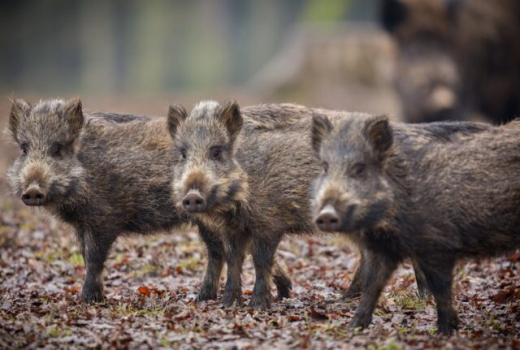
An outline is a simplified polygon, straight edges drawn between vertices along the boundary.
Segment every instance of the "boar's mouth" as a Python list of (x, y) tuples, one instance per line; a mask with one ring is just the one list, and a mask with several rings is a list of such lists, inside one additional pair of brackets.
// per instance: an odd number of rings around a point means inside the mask
[(390, 201), (386, 200), (381, 200), (367, 207), (365, 212), (361, 213), (361, 210), (356, 209), (356, 206), (350, 206), (342, 216), (342, 225), (340, 232), (348, 233), (354, 231), (373, 228), (383, 220), (391, 205)]

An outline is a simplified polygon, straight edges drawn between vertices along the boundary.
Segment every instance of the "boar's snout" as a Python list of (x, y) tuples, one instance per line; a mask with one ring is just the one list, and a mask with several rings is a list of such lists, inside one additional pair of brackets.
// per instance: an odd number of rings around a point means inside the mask
[(320, 230), (330, 232), (339, 230), (341, 224), (341, 220), (334, 207), (329, 204), (322, 209), (314, 221)]
[(22, 200), (26, 206), (40, 206), (44, 204), (46, 197), (45, 195), (39, 188), (35, 187), (31, 187), (22, 194)]
[(206, 207), (206, 200), (202, 197), (198, 191), (190, 191), (182, 200), (182, 204), (184, 209), (189, 212), (201, 212), (205, 211)]

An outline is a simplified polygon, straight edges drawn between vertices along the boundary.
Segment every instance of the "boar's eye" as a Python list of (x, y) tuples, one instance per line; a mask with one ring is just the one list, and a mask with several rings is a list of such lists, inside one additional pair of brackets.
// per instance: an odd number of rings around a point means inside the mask
[(56, 143), (52, 146), (51, 151), (51, 156), (54, 157), (60, 157), (62, 154), (63, 149), (63, 145), (60, 143)]
[(23, 143), (20, 145), (20, 149), (21, 151), (23, 156), (26, 156), (28, 153), (29, 148), (27, 143)]
[(180, 154), (180, 159), (182, 160), (186, 160), (187, 156), (187, 153), (185, 148), (180, 148), (179, 152)]
[(365, 173), (366, 169), (366, 165), (362, 163), (358, 163), (353, 166), (351, 171), (352, 175), (357, 176), (361, 176)]
[(218, 146), (217, 146), (210, 148), (211, 159), (213, 160), (217, 160), (217, 161), (222, 159), (222, 147)]
[(327, 174), (329, 166), (328, 162), (324, 162), (326, 161), (322, 162), (322, 166), (325, 174), (326, 172)]

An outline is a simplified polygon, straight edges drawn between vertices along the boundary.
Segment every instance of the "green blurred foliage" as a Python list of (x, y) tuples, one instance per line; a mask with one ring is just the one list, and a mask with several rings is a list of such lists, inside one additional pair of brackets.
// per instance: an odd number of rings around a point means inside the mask
[(287, 44), (289, 33), (304, 22), (340, 22), (349, 19), (372, 19), (376, 0), (192, 0), (19, 0), (0, 2), (0, 91), (7, 93), (87, 93), (91, 94), (128, 93), (154, 94), (161, 91), (215, 89), (220, 87), (241, 86)]
[(306, 8), (303, 14), (303, 20), (307, 22), (334, 22), (342, 20), (348, 14), (348, 10), (352, 4), (352, 0), (309, 0)]

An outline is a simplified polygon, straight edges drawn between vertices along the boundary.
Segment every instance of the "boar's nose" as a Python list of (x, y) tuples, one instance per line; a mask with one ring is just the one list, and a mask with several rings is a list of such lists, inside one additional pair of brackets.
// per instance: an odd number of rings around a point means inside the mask
[(197, 192), (189, 192), (182, 200), (182, 204), (185, 210), (189, 212), (201, 212), (205, 210), (206, 208), (206, 203), (205, 199)]
[(44, 204), (45, 200), (45, 196), (43, 192), (37, 188), (31, 188), (27, 190), (27, 191), (22, 194), (22, 200), (26, 206), (39, 206)]
[(334, 207), (330, 205), (325, 206), (318, 215), (315, 220), (316, 224), (320, 230), (325, 231), (337, 231), (340, 227), (341, 221)]

